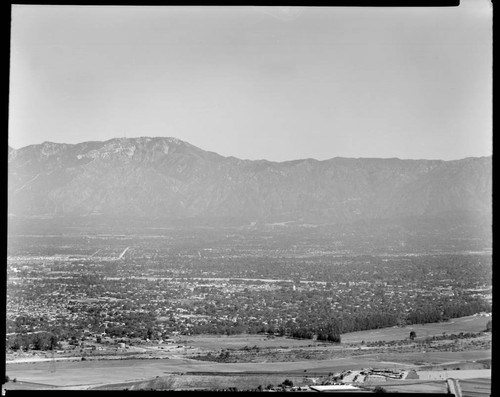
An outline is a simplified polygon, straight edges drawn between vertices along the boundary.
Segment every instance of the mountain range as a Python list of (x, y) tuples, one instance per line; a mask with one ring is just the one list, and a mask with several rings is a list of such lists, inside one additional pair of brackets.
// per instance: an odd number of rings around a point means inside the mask
[(11, 216), (24, 217), (46, 216), (51, 217), (107, 217), (157, 219), (237, 219), (242, 222), (261, 222), (349, 223), (354, 221), (416, 217), (470, 216), (488, 220), (492, 213), (492, 156), (449, 161), (335, 157), (328, 160), (303, 159), (283, 162), (260, 160), (244, 160), (207, 151), (175, 138), (155, 137), (139, 137), (66, 144), (47, 142), (18, 149), (8, 148), (8, 211)]

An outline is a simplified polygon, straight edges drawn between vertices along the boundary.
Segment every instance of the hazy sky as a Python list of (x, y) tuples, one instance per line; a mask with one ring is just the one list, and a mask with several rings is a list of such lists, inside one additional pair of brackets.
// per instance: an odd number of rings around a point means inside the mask
[(306, 8), (252, 7), (147, 7), (14, 5), (12, 11), (11, 77), (9, 131), (9, 144), (15, 148), (46, 141), (70, 143), (119, 137), (156, 136), (177, 137), (203, 149), (243, 158), (281, 161), (300, 158), (383, 157), (446, 159), (490, 155), (492, 151), (492, 8), (489, 0), (463, 0), (458, 8), (386, 8), (310, 7)]

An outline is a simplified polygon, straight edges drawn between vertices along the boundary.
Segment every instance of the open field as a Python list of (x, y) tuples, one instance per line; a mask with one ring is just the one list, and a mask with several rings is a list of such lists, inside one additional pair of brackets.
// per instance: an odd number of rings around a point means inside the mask
[[(380, 384), (387, 392), (401, 392), (410, 393), (414, 392), (423, 393), (447, 393), (447, 384), (445, 380), (447, 378), (438, 378), (440, 374), (434, 374), (430, 377), (435, 379), (410, 381), (384, 382)], [(473, 376), (473, 372), (464, 371), (464, 377), (454, 376), (454, 373), (448, 373), (448, 378), (453, 378), (458, 379), (461, 390), (464, 397), (487, 397), (491, 396), (491, 376), (478, 378), (470, 378)]]
[(235, 387), (240, 390), (254, 389), (261, 385), (264, 387), (270, 384), (275, 385), (282, 383), (285, 379), (289, 379), (295, 384), (302, 384), (304, 379), (302, 376), (266, 375), (234, 375), (229, 376), (217, 375), (187, 375), (174, 375), (146, 381), (136, 382), (129, 382), (104, 386), (93, 387), (92, 390), (121, 390), (125, 389), (132, 390), (146, 390), (150, 389), (159, 390), (173, 388), (180, 390), (205, 389), (225, 389)]
[(484, 360), (491, 359), (492, 354), (491, 350), (476, 350), (474, 351), (450, 352), (441, 352), (437, 351), (425, 352), (420, 352), (400, 354), (391, 352), (376, 354), (368, 354), (363, 356), (365, 359), (376, 360), (383, 362), (397, 362), (403, 364), (408, 364), (416, 366), (424, 366), (432, 364), (458, 363), (460, 362)]
[(381, 385), (386, 391), (390, 392), (417, 393), (448, 393), (447, 385), (445, 381), (432, 381), (434, 382), (421, 383), (405, 384), (395, 385), (386, 385), (382, 383)]
[(13, 381), (9, 381), (3, 385), (3, 388), (7, 390), (38, 390), (57, 389), (57, 387), (55, 386), (49, 386), (45, 384), (40, 384), (29, 382), (18, 381), (14, 382)]
[(464, 332), (464, 333), (485, 331), (487, 322), (492, 318), (490, 316), (486, 317), (478, 316), (467, 316), (440, 323), (431, 323), (423, 325), (414, 325), (403, 327), (395, 327), (349, 333), (342, 335), (342, 343), (358, 343), (362, 341), (368, 342), (371, 341), (387, 341), (408, 339), (410, 331), (415, 331), (417, 336), (416, 340), (425, 339), (426, 337), (443, 335), (443, 331), (448, 334)]
[(491, 370), (487, 369), (478, 369), (474, 370), (458, 370), (436, 371), (417, 371), (418, 375), (421, 380), (435, 380), (451, 378), (458, 379), (463, 379), (486, 378), (491, 378)]
[(460, 380), (460, 386), (462, 390), (464, 396), (473, 397), (486, 397), (491, 395), (491, 378), (475, 378), (473, 379)]

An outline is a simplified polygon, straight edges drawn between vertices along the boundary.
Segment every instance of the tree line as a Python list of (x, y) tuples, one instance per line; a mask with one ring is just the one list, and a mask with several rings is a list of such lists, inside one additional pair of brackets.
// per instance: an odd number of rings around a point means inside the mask
[(15, 351), (20, 350), (31, 350), (29, 349), (38, 350), (52, 350), (56, 349), (59, 345), (57, 336), (55, 334), (47, 332), (36, 332), (32, 333), (23, 333), (11, 335), (7, 335), (6, 346), (11, 349)]

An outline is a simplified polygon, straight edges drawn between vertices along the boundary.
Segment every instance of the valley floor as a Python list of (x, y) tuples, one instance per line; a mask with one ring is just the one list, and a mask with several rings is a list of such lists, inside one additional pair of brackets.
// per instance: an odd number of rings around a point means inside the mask
[[(378, 385), (390, 391), (446, 392), (446, 378), (460, 379), (465, 396), (489, 395), (491, 386), (491, 333), (483, 333), (470, 338), (454, 339), (449, 335), (461, 332), (479, 332), (484, 330), (484, 317), (470, 316), (445, 323), (428, 324), (415, 327), (381, 329), (342, 335), (342, 344), (338, 345), (319, 342), (261, 335), (239, 335), (223, 337), (197, 335), (177, 338), (168, 344), (129, 347), (110, 351), (97, 351), (80, 356), (57, 353), (53, 355), (36, 353), (7, 356), (7, 374), (12, 381), (4, 385), (5, 390), (24, 389), (164, 389), (186, 390), (195, 389), (221, 389), (235, 387), (239, 389), (255, 389), (259, 386), (277, 385), (288, 379), (298, 386), (320, 384), (330, 379), (332, 375), (371, 368), (401, 371), (415, 370), (419, 379), (385, 380), (376, 383), (345, 378), (344, 382), (371, 389)], [(217, 357), (222, 351), (230, 353), (226, 361), (206, 360), (206, 356)], [(408, 337), (410, 330), (417, 332), (417, 338), (411, 342)], [(440, 336), (439, 340), (430, 341), (430, 336)]]

